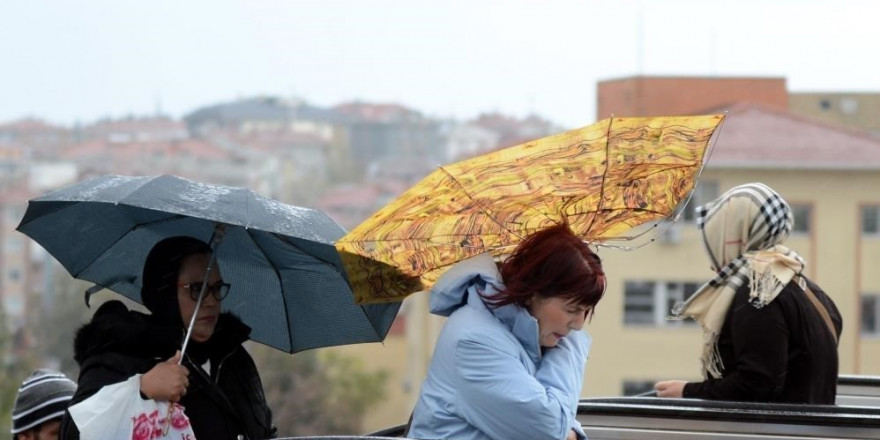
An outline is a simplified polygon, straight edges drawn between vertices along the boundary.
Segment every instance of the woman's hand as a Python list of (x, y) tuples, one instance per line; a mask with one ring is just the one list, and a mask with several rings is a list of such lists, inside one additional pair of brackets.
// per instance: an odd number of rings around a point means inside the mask
[(680, 380), (671, 380), (658, 382), (654, 386), (658, 397), (671, 398), (682, 398), (683, 394), (683, 388), (689, 382)]
[(178, 402), (186, 393), (186, 389), (189, 384), (188, 378), (189, 372), (185, 367), (179, 364), (182, 353), (178, 350), (173, 357), (156, 365), (141, 377), (140, 389), (142, 393), (151, 399), (159, 401), (165, 401)]
[(578, 437), (576, 432), (572, 429), (573, 430), (570, 430), (565, 440), (577, 440)]

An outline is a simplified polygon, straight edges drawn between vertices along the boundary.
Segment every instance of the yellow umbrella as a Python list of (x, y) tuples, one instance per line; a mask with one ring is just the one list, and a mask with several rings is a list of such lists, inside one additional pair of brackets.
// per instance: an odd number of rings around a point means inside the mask
[(447, 267), (464, 259), (487, 251), (498, 257), (510, 252), (525, 237), (543, 228), (565, 222), (585, 241), (601, 243), (635, 238), (626, 234), (639, 225), (669, 218), (681, 201), (691, 193), (702, 166), (709, 142), (724, 115), (633, 118), (609, 118), (586, 127), (565, 132), (440, 167), (336, 242), (357, 303), (399, 301), (411, 293), (429, 288)]

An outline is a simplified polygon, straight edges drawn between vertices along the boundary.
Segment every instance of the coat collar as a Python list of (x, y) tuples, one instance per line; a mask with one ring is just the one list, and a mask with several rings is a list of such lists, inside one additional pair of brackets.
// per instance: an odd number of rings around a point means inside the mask
[(431, 291), (430, 308), (432, 313), (442, 316), (448, 316), (465, 304), (478, 310), (485, 310), (504, 325), (524, 347), (532, 361), (536, 363), (540, 360), (541, 353), (538, 322), (525, 308), (512, 304), (495, 308), (487, 305), (483, 297), (491, 295), (503, 289), (503, 282), (493, 259), (490, 254), (482, 254), (458, 263), (450, 268), (437, 282)]
[[(176, 349), (180, 349), (186, 332), (182, 327), (157, 324), (149, 315), (128, 309), (122, 302), (114, 300), (104, 304), (97, 310), (90, 323), (86, 324), (77, 331), (74, 343), (75, 359), (80, 365), (90, 356), (106, 352), (117, 352), (122, 354), (152, 358), (167, 358), (173, 355)], [(207, 358), (215, 359), (224, 356), (241, 345), (249, 337), (250, 329), (236, 317), (228, 313), (221, 313), (213, 336), (205, 343), (191, 343), (187, 351), (202, 362)]]

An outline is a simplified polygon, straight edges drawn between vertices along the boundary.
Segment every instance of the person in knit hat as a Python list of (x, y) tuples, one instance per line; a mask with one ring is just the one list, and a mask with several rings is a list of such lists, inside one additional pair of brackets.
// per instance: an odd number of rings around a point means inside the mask
[(76, 384), (62, 373), (47, 369), (37, 369), (22, 384), (17, 393), (12, 413), (12, 430), (13, 440), (57, 440), (59, 436), (59, 428), (62, 417), (69, 403), (77, 388)]

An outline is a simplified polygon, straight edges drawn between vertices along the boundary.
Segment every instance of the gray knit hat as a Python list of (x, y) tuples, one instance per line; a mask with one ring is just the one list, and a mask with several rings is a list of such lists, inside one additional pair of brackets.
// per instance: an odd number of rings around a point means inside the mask
[(11, 432), (13, 435), (36, 427), (51, 420), (61, 418), (76, 390), (77, 385), (62, 373), (47, 369), (38, 369), (31, 374), (22, 384), (18, 391), (14, 404), (12, 415), (12, 428)]

